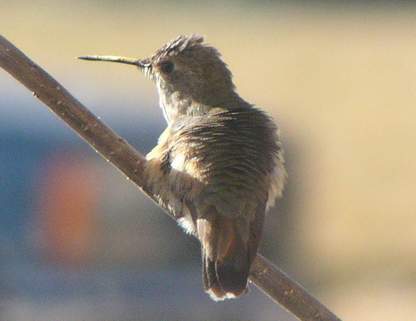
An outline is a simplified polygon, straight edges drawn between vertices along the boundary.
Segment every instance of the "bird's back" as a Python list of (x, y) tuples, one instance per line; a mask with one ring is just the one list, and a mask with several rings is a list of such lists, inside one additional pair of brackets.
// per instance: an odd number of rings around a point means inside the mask
[(201, 182), (203, 187), (199, 196), (195, 199), (200, 209), (214, 204), (221, 215), (234, 217), (240, 215), (244, 207), (267, 201), (271, 182), (271, 177), (280, 149), (275, 125), (265, 113), (253, 107), (229, 110), (214, 109), (204, 116), (191, 117), (187, 116), (180, 119), (174, 124), (172, 136), (174, 137), (170, 154), (171, 162), (177, 170), (181, 170)]

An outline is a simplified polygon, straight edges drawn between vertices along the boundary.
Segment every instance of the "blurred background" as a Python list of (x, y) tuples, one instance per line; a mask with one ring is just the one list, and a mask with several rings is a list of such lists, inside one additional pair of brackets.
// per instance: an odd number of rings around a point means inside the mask
[[(305, 286), (344, 320), (413, 320), (416, 313), (416, 166), (414, 149), (416, 138), (416, 6), (409, 1), (237, 1), (200, 3), (189, 1), (42, 1), (0, 0), (1, 33), (48, 71), (97, 115), (142, 152), (148, 152), (165, 126), (154, 86), (131, 66), (78, 61), (74, 57), (87, 54), (109, 54), (145, 57), (164, 43), (180, 34), (199, 33), (218, 48), (233, 72), (236, 86), (243, 97), (268, 111), (279, 122), (286, 151), (289, 181), (284, 197), (268, 216), (261, 251)], [(202, 291), (198, 243), (183, 232), (116, 170), (103, 160), (8, 74), (0, 72), (0, 320), (295, 320), (255, 289), (241, 300), (213, 303)]]

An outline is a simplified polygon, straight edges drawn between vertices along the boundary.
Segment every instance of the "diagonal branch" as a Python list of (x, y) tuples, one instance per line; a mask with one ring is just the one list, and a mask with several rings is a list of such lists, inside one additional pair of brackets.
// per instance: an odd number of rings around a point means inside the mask
[[(136, 150), (101, 121), (76, 99), (60, 84), (6, 39), (0, 35), (0, 66), (31, 91), (40, 100), (47, 106), (100, 154), (122, 172), (148, 196), (155, 201), (155, 197), (150, 193), (150, 189), (145, 185), (144, 172), (144, 167), (146, 163), (145, 157)], [(253, 264), (250, 276), (250, 280), (261, 290), (274, 301), (280, 304), (302, 321), (341, 321), (336, 316), (302, 287), (260, 254), (258, 254)], [(166, 208), (167, 214), (171, 215)]]

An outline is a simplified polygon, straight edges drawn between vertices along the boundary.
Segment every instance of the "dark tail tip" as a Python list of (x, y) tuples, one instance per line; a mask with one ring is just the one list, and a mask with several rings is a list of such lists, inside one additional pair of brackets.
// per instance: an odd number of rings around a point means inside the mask
[[(204, 285), (205, 289), (215, 301), (238, 297), (246, 292), (248, 275), (249, 275), (250, 263), (247, 241), (243, 241), (244, 231), (239, 231), (240, 222), (233, 219), (229, 219), (221, 217), (217, 217), (215, 224), (208, 229), (204, 229), (203, 221), (200, 222), (199, 235), (202, 244), (203, 272)], [(210, 222), (207, 223), (209, 227)]]
[(248, 274), (248, 269), (242, 269), (230, 263), (222, 263), (217, 261), (216, 263), (206, 258), (203, 271), (204, 277), (204, 283), (206, 292), (210, 295), (213, 300), (219, 301), (227, 299), (236, 298), (246, 293)]
[(219, 283), (224, 291), (225, 292), (231, 294), (236, 297), (240, 296), (246, 292), (248, 275), (248, 269), (245, 268), (248, 266), (237, 266), (229, 262), (216, 262), (216, 272)]

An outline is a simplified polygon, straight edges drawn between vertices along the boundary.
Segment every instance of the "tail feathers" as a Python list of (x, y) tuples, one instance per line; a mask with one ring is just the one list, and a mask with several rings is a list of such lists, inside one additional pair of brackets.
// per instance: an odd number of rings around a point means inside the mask
[(215, 222), (211, 222), (204, 220), (198, 220), (198, 233), (202, 244), (203, 270), (203, 277), (205, 290), (209, 293), (212, 298), (217, 301), (240, 296), (246, 292), (247, 282), (250, 266), (247, 242), (244, 242), (242, 232), (237, 230), (238, 225), (236, 224), (235, 220), (222, 218), (217, 218)]
[(204, 288), (207, 293), (216, 301), (222, 300), (226, 298), (227, 294), (223, 289), (220, 284), (217, 277), (215, 267), (215, 262), (209, 259), (203, 254), (203, 274)]
[(204, 283), (205, 291), (210, 295), (213, 300), (218, 301), (226, 299), (239, 297), (246, 292), (248, 273), (245, 271), (241, 271), (230, 265), (216, 263), (206, 258), (203, 270)]

